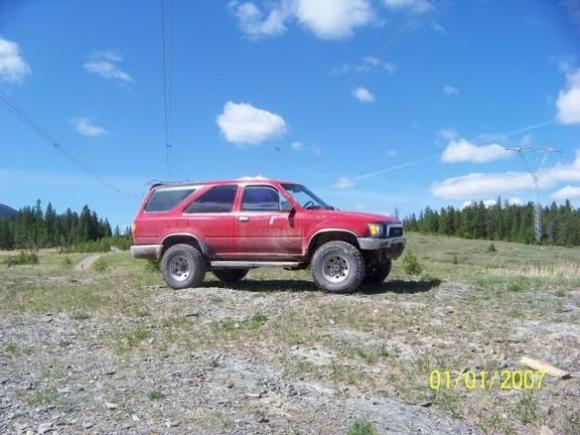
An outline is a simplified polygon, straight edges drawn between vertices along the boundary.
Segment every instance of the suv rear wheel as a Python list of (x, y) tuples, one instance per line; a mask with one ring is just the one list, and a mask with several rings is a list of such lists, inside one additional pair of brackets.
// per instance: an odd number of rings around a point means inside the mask
[(214, 270), (213, 273), (218, 279), (224, 283), (228, 284), (232, 284), (237, 282), (243, 279), (248, 273), (249, 269), (222, 269), (220, 270)]
[(363, 280), (363, 284), (378, 284), (382, 283), (389, 274), (391, 270), (392, 262), (390, 258), (384, 262), (367, 264), (366, 274)]
[(319, 287), (325, 291), (335, 293), (346, 293), (354, 291), (360, 286), (365, 274), (365, 267), (363, 255), (356, 247), (349, 243), (342, 241), (331, 241), (320, 246), (315, 252), (312, 258), (311, 265), (314, 280)]
[(197, 286), (203, 281), (207, 267), (206, 262), (203, 256), (197, 249), (190, 245), (186, 244), (176, 244), (167, 249), (162, 258), (160, 267), (162, 275), (166, 283), (174, 289), (180, 289)]

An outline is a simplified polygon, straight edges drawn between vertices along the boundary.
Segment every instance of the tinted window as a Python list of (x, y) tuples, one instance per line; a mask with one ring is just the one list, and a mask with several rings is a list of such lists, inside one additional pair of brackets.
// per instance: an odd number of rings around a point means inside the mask
[(224, 185), (222, 186), (216, 186), (212, 188), (188, 206), (185, 212), (190, 213), (200, 213), (223, 212), (231, 212), (237, 188), (235, 185)]
[(270, 187), (260, 186), (249, 186), (245, 188), (242, 201), (242, 210), (247, 211), (280, 211), (278, 191)]
[(159, 188), (152, 195), (145, 207), (145, 211), (151, 212), (160, 211), (167, 211), (173, 208), (193, 192), (197, 189), (194, 188)]

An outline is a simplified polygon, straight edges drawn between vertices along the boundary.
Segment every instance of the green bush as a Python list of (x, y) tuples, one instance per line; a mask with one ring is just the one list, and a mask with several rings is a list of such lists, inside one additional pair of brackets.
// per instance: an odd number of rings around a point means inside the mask
[(4, 258), (3, 263), (8, 267), (19, 265), (31, 265), (38, 264), (39, 260), (38, 256), (35, 252), (31, 251), (26, 252), (22, 250), (19, 255), (14, 255), (8, 256)]
[(145, 271), (150, 272), (159, 272), (160, 270), (160, 265), (158, 260), (149, 258), (145, 265), (144, 264)]
[(416, 256), (411, 252), (413, 251), (408, 251), (403, 259), (402, 264), (404, 272), (408, 275), (420, 275), (423, 270), (423, 266), (419, 262)]
[(497, 252), (497, 250), (493, 242), (491, 242), (488, 247), (488, 249), (487, 247), (488, 252)]
[(348, 429), (347, 435), (376, 435), (377, 431), (375, 427), (369, 422), (365, 420), (359, 419), (352, 424)]
[(97, 259), (93, 264), (92, 269), (97, 272), (105, 272), (109, 270), (110, 268), (110, 264), (108, 260), (103, 256)]
[(111, 237), (105, 237), (100, 239), (71, 245), (61, 248), (61, 252), (68, 253), (81, 253), (104, 252), (109, 252), (114, 247), (120, 250), (128, 250), (132, 243), (132, 238), (124, 236), (115, 236)]

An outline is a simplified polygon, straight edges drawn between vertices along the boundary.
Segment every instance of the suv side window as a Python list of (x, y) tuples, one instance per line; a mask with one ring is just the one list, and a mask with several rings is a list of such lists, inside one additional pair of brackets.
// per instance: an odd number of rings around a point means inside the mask
[(242, 211), (280, 211), (280, 199), (277, 190), (269, 186), (247, 186), (244, 190), (241, 208)]
[(173, 187), (161, 187), (154, 192), (143, 209), (147, 212), (169, 211), (197, 189), (194, 187), (179, 188)]
[(193, 202), (185, 209), (185, 213), (221, 213), (230, 212), (232, 209), (237, 189), (237, 185), (220, 185), (212, 188)]

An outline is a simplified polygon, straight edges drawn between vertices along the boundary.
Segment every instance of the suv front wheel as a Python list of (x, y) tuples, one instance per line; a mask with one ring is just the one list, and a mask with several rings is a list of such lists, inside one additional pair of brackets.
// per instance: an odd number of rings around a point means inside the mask
[(356, 247), (349, 243), (342, 241), (331, 241), (320, 246), (312, 257), (311, 266), (314, 280), (319, 287), (325, 291), (335, 293), (346, 293), (354, 291), (359, 287), (365, 275), (365, 266), (363, 254)]
[(174, 289), (182, 289), (190, 287), (196, 287), (203, 281), (207, 267), (206, 262), (202, 254), (197, 249), (190, 245), (186, 244), (176, 244), (167, 249), (162, 258), (160, 268), (164, 279), (167, 284)]

